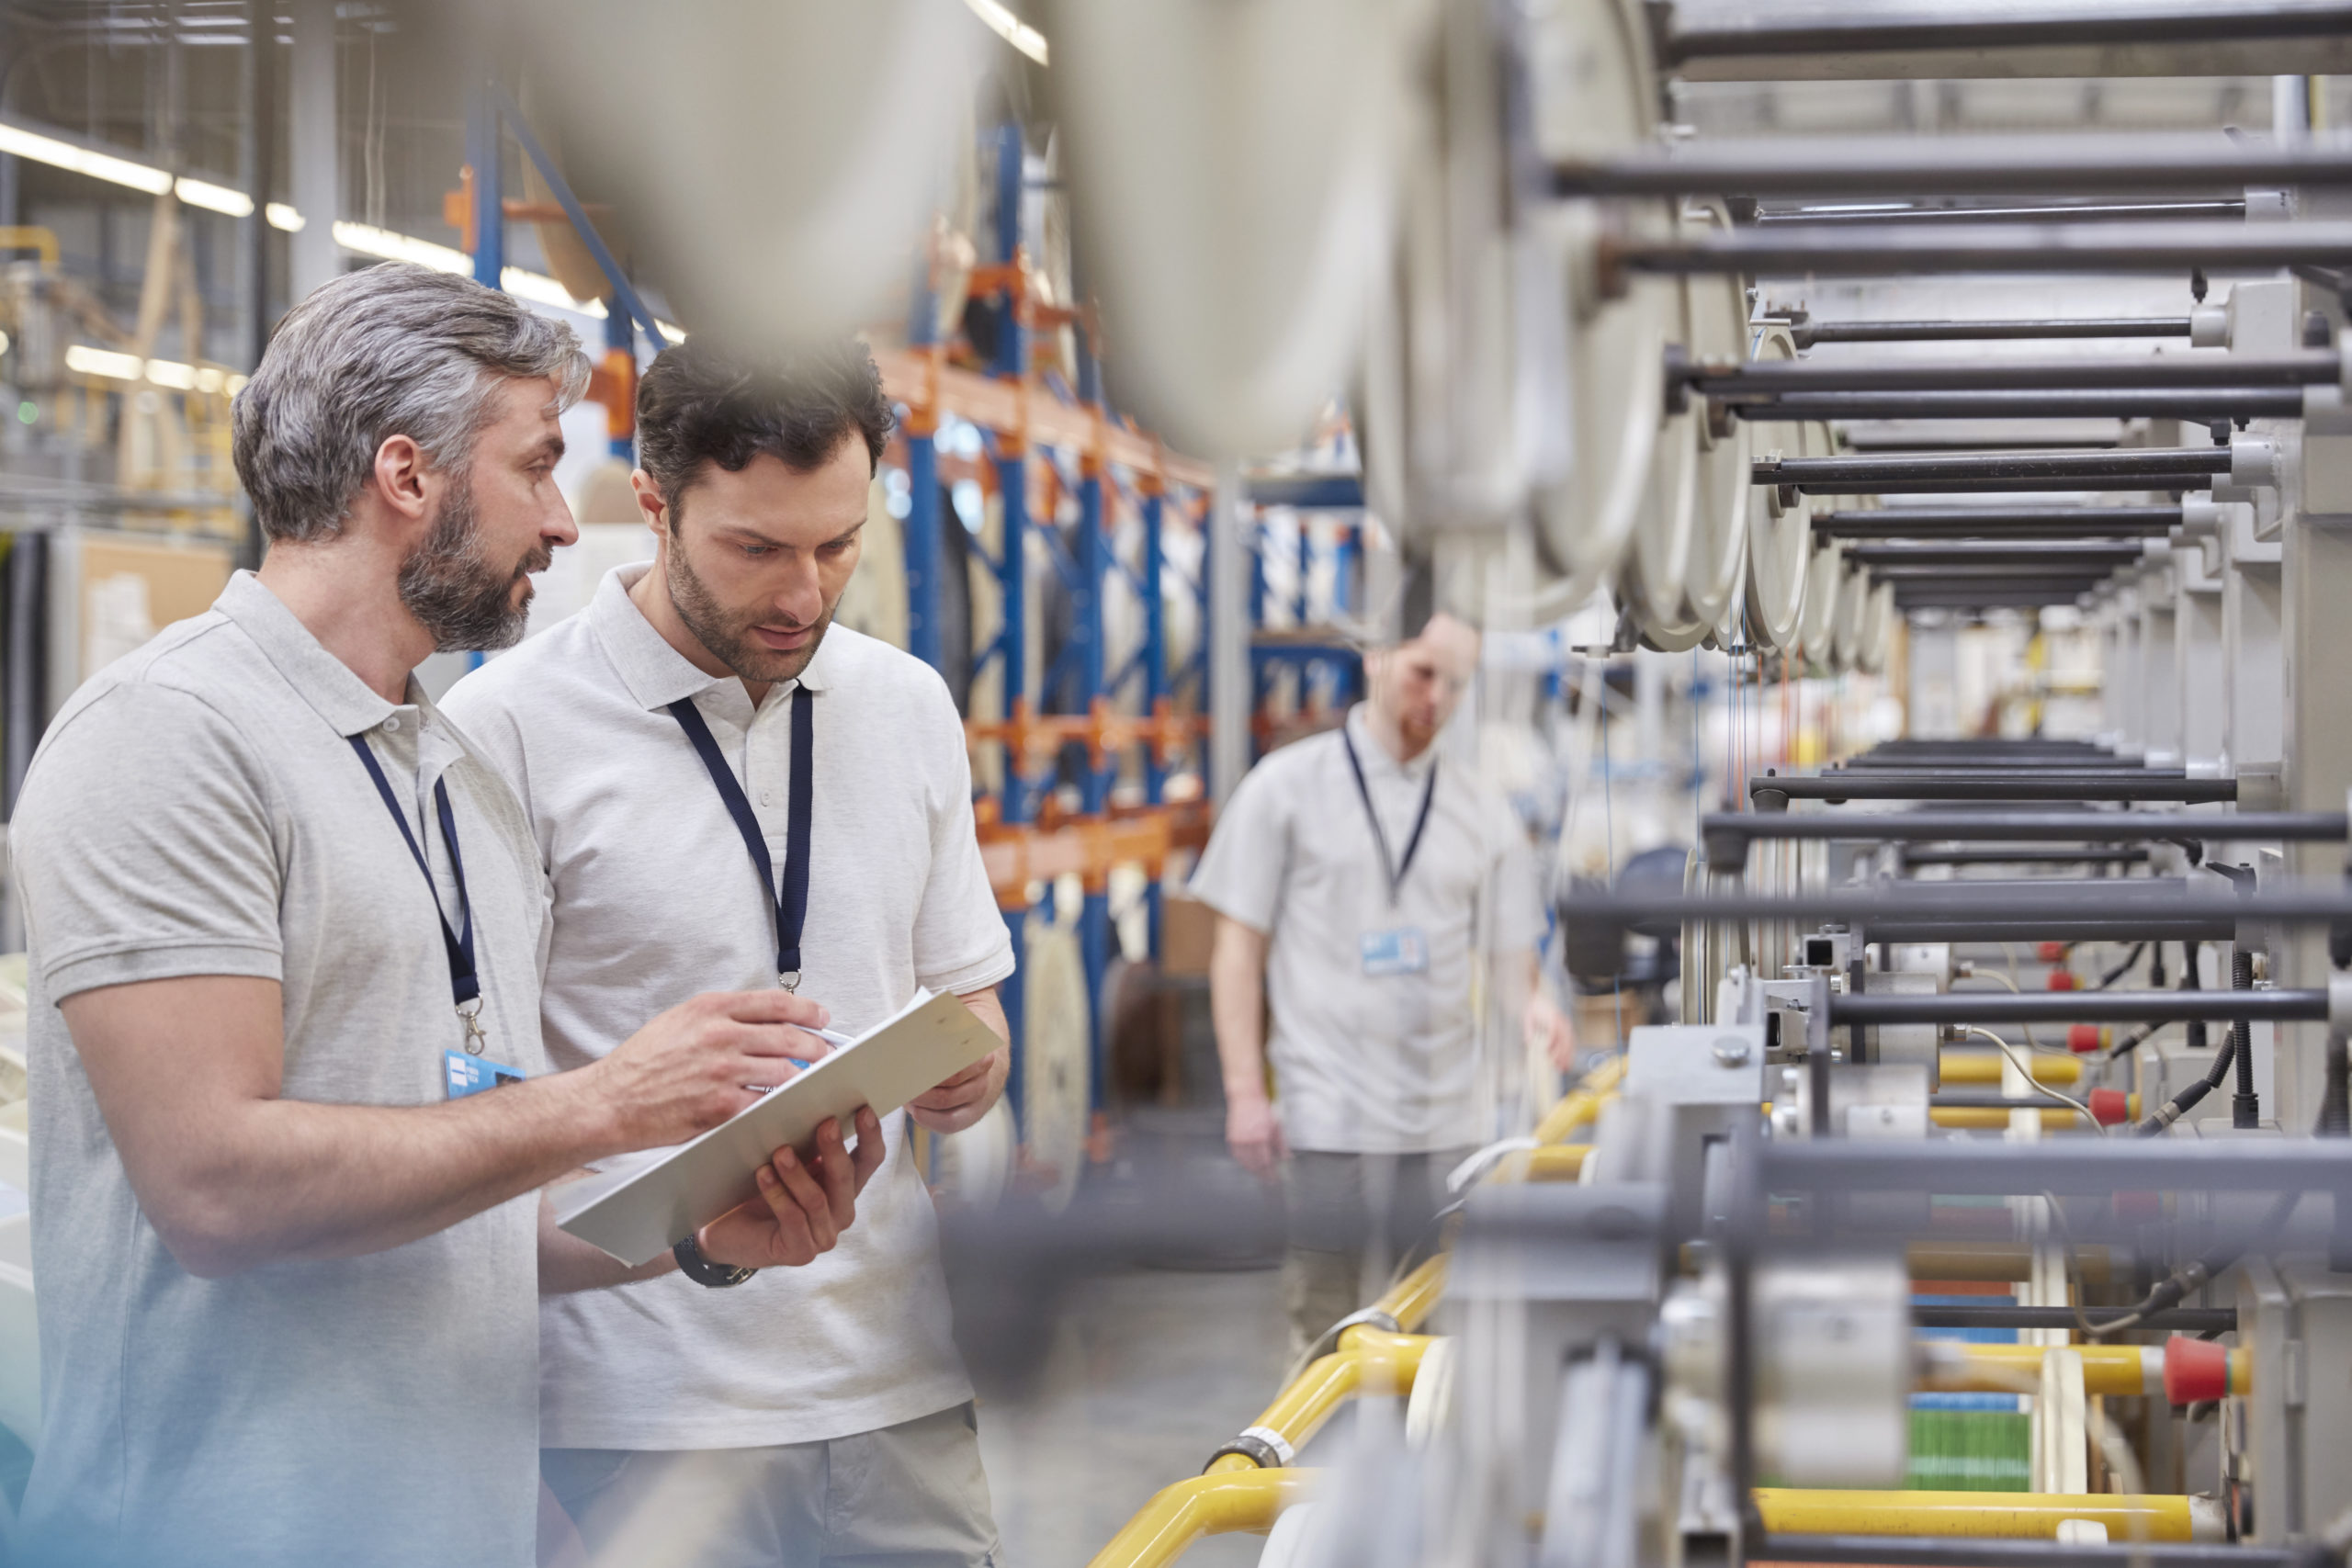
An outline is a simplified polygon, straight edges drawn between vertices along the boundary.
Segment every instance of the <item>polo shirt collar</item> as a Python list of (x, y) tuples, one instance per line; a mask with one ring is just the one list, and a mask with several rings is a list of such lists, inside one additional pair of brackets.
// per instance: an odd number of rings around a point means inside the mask
[[(630, 591), (653, 566), (652, 561), (623, 565), (605, 573), (587, 611), (592, 627), (614, 663), (632, 698), (649, 712), (737, 682), (735, 675), (710, 675), (684, 657), (653, 627), (630, 595)], [(820, 693), (827, 686), (828, 647), (822, 642), (797, 682), (786, 682), (779, 690), (791, 690), (796, 683)]]
[(1357, 755), (1368, 776), (1385, 772), (1419, 783), (1435, 764), (1438, 747), (1433, 743), (1410, 761), (1399, 763), (1374, 734), (1370, 727), (1368, 705), (1361, 702), (1351, 705), (1344, 721)]
[[(340, 736), (349, 737), (370, 730), (394, 713), (396, 707), (370, 687), (349, 666), (325, 649), (285, 604), (250, 570), (235, 571), (214, 606), (252, 640), (285, 679)], [(408, 684), (408, 703), (431, 713), (431, 705), (412, 673)]]

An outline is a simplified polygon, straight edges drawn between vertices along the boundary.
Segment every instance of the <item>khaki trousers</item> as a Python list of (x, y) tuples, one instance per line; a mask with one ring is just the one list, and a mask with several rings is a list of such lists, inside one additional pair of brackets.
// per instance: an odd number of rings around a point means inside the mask
[(1465, 1148), (1423, 1154), (1390, 1155), (1294, 1150), (1284, 1168), (1288, 1240), (1281, 1281), (1294, 1358), (1306, 1353), (1333, 1323), (1368, 1305), (1381, 1293), (1398, 1259), (1417, 1245), (1435, 1214), (1449, 1200), (1444, 1177), (1474, 1150)]
[(542, 1476), (577, 1529), (594, 1568), (998, 1568), (1000, 1546), (978, 1452), (975, 1408), (968, 1404), (890, 1427), (828, 1441), (757, 1448), (695, 1450), (542, 1450)]

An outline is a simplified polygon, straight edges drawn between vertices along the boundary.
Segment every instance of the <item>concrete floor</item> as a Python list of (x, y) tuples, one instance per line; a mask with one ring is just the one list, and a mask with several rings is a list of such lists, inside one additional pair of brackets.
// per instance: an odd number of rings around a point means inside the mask
[[(1082, 1568), (1154, 1491), (1198, 1472), (1214, 1449), (1252, 1421), (1277, 1390), (1285, 1363), (1286, 1335), (1273, 1269), (1215, 1272), (1136, 1269), (1079, 1283), (1065, 1302), (1040, 1373), (1018, 1391), (982, 1400), (979, 1434), (1008, 1568)], [(1243, 1568), (1257, 1562), (1262, 1538), (1243, 1535), (1203, 1540), (1182, 1559), (1184, 1568)]]

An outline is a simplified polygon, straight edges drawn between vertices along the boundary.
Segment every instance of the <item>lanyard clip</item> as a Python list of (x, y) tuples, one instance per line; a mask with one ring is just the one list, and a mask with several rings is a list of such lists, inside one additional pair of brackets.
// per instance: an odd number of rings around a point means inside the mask
[(786, 972), (779, 972), (776, 983), (788, 993), (797, 993), (797, 989), (801, 978), (801, 972), (797, 970)]
[(480, 1056), (486, 1046), (487, 1036), (478, 1021), (482, 1006), (481, 998), (477, 997), (457, 1003), (455, 1010), (462, 1022), (466, 1032), (464, 1050), (469, 1056)]

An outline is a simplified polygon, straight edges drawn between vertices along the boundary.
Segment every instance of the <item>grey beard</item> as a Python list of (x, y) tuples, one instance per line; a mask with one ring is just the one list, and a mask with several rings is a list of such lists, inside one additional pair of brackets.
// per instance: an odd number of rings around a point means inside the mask
[(502, 570), (479, 556), (477, 517), (469, 484), (459, 483), (446, 501), (426, 540), (403, 560), (396, 581), (401, 603), (433, 636), (437, 651), (492, 650), (512, 647), (522, 638), (527, 621), (527, 604), (517, 609), (510, 601), (515, 577), (548, 566), (552, 553), (543, 546), (514, 570)]

